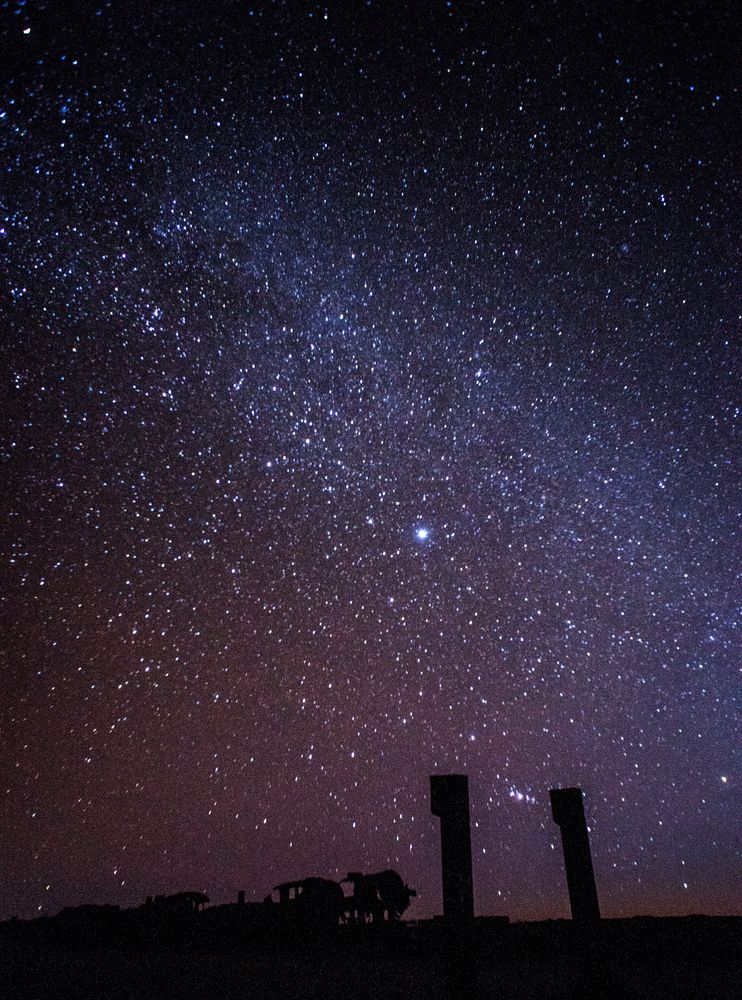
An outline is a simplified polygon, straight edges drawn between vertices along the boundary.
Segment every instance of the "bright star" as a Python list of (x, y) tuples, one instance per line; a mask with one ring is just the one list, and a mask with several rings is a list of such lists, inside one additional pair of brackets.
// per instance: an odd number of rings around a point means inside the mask
[(430, 535), (430, 530), (426, 527), (422, 526), (415, 529), (415, 537), (420, 541), (426, 541)]

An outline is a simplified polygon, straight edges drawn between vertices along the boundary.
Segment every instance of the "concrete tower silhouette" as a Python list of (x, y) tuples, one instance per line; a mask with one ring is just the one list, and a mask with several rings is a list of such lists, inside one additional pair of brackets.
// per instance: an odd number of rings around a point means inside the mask
[(430, 777), (431, 812), (441, 820), (441, 858), (444, 918), (452, 925), (460, 925), (472, 921), (474, 914), (468, 784), (468, 775), (435, 775)]
[(600, 913), (583, 802), (583, 793), (579, 787), (549, 790), (553, 818), (560, 828), (572, 917), (575, 922), (586, 923), (600, 920)]

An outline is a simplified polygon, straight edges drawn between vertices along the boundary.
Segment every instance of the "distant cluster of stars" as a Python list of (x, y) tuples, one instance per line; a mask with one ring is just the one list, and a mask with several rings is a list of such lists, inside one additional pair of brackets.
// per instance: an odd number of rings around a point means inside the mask
[(138, 902), (149, 894), (195, 888), (227, 900), (241, 887), (259, 899), (280, 879), (395, 867), (419, 893), (411, 915), (439, 910), (438, 829), (427, 802), (429, 773), (469, 773), (478, 910), (531, 918), (567, 912), (549, 787), (583, 786), (604, 913), (728, 911), (734, 906), (735, 686), (738, 349), (733, 273), (732, 66), (725, 61), (731, 27), (700, 4), (679, 4), (656, 31), (645, 14), (470, 2), (426, 3), (413, 18), (392, 2), (181, 5), (165, 18), (157, 5), (101, 3), (87, 20), (42, 0), (0, 4), (0, 34), (8, 56), (0, 102), (4, 149), (0, 224), (3, 396), (2, 610), (6, 633), (1, 722), (4, 849), (0, 915), (46, 913), (78, 901)]

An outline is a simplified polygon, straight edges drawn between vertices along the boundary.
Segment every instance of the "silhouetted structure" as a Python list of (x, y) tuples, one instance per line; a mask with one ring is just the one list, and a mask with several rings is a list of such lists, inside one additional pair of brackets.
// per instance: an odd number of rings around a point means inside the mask
[(408, 887), (397, 872), (389, 869), (375, 874), (367, 875), (357, 872), (352, 872), (342, 881), (353, 885), (353, 894), (345, 900), (346, 922), (357, 924), (364, 924), (370, 921), (376, 923), (384, 920), (393, 921), (399, 920), (408, 907), (411, 898), (417, 895), (416, 891)]
[(575, 922), (586, 923), (599, 921), (600, 914), (583, 803), (583, 794), (581, 788), (550, 789), (550, 796), (553, 820), (560, 826), (572, 917)]
[(430, 777), (431, 801), (431, 812), (441, 820), (441, 857), (444, 918), (451, 924), (464, 924), (471, 921), (474, 915), (468, 785), (468, 775), (435, 775)]
[(158, 895), (153, 898), (149, 895), (144, 906), (148, 909), (153, 909), (159, 912), (182, 913), (200, 912), (210, 900), (208, 896), (201, 892), (188, 891), (169, 895)]
[(301, 880), (282, 883), (274, 887), (273, 891), (278, 893), (277, 904), (270, 895), (264, 900), (267, 906), (276, 906), (283, 925), (292, 925), (299, 929), (326, 930), (337, 927), (344, 907), (345, 898), (341, 887), (337, 882), (322, 878), (312, 877)]

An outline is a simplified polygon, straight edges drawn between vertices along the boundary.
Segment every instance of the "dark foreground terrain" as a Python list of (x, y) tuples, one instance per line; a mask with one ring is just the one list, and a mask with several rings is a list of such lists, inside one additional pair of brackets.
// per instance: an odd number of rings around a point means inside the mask
[(213, 941), (117, 948), (64, 943), (27, 932), (30, 925), (0, 925), (1, 996), (10, 1000), (73, 1000), (120, 1000), (138, 998), (165, 1000), (263, 1000), (337, 1000), (341, 998), (398, 1000), (481, 997), (502, 1000), (615, 1000), (731, 1000), (740, 996), (742, 918), (691, 917), (667, 919), (640, 918), (605, 922), (589, 934), (564, 921), (509, 925), (480, 919), (467, 943), (450, 951), (439, 923), (340, 929), (337, 933), (312, 940), (258, 940), (218, 947)]

